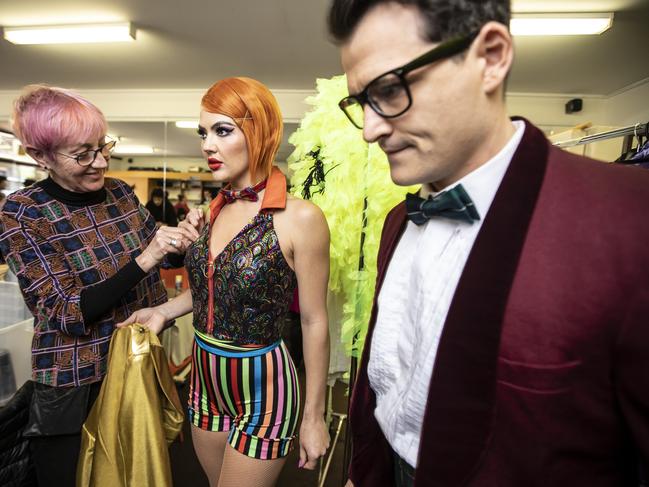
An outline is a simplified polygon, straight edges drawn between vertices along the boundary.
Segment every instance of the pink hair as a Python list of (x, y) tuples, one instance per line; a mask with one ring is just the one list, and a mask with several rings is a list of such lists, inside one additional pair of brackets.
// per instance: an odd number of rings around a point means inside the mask
[(72, 145), (103, 137), (107, 131), (107, 122), (102, 112), (92, 103), (75, 92), (66, 89), (41, 85), (29, 85), (24, 88), (20, 97), (14, 102), (13, 121), (13, 129), (15, 134), (25, 147), (30, 147), (42, 151), (52, 159), (58, 148), (68, 145)]

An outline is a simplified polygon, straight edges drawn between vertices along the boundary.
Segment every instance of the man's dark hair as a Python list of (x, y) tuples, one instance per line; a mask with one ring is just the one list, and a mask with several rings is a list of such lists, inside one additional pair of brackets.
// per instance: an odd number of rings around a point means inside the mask
[(333, 0), (330, 9), (328, 19), (329, 30), (335, 41), (344, 42), (351, 36), (356, 26), (370, 9), (379, 4), (392, 2), (404, 5), (412, 5), (418, 7), (426, 22), (426, 38), (433, 43), (456, 37), (467, 35), (478, 30), (483, 25), (489, 21), (496, 21), (508, 26), (510, 18), (510, 0)]

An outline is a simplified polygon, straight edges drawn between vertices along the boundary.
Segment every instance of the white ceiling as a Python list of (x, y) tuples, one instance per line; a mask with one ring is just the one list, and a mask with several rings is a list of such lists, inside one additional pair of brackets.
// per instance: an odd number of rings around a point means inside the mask
[[(261, 80), (272, 88), (312, 89), (316, 77), (328, 77), (341, 72), (336, 48), (329, 41), (324, 27), (328, 0), (95, 0), (0, 0), (0, 25), (24, 25), (44, 23), (70, 23), (85, 18), (108, 21), (131, 20), (137, 27), (137, 42), (124, 44), (17, 46), (0, 39), (0, 89), (16, 89), (26, 84), (40, 81), (79, 89), (102, 88), (206, 88), (216, 80), (226, 76), (244, 74)], [(571, 10), (616, 11), (613, 29), (600, 36), (545, 38), (517, 38), (517, 58), (510, 82), (510, 90), (516, 92), (572, 92), (584, 94), (608, 94), (649, 76), (649, 64), (638, 53), (649, 39), (649, 0), (619, 0), (545, 1), (521, 0), (513, 3), (516, 11), (544, 11)]]
[[(137, 42), (124, 44), (17, 46), (0, 39), (0, 90), (16, 90), (26, 84), (41, 82), (79, 89), (205, 89), (216, 80), (230, 75), (244, 75), (256, 78), (275, 89), (313, 89), (316, 78), (333, 76), (341, 71), (336, 47), (328, 40), (325, 22), (328, 0), (60, 0), (0, 0), (0, 25), (29, 25), (45, 23), (72, 23), (83, 20), (112, 21), (131, 21), (137, 26)], [(528, 93), (571, 93), (587, 95), (607, 95), (649, 77), (649, 63), (644, 59), (649, 33), (649, 0), (552, 0), (548, 1), (521, 0), (513, 2), (513, 10), (518, 12), (543, 11), (616, 11), (613, 27), (601, 36), (516, 39), (516, 59), (508, 87), (511, 92)], [(169, 127), (168, 135), (169, 154), (197, 154), (194, 133)], [(148, 127), (152, 133), (160, 133), (162, 125), (152, 124)], [(290, 150), (284, 142), (282, 149), (286, 154)], [(295, 127), (290, 125), (285, 132), (290, 133)], [(124, 125), (123, 130), (135, 130)]]

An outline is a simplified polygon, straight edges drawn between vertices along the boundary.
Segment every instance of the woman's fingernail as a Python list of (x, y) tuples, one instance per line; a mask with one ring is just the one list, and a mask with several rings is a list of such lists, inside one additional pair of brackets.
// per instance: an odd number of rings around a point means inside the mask
[(303, 467), (305, 463), (301, 458), (298, 463), (298, 468), (303, 468)]

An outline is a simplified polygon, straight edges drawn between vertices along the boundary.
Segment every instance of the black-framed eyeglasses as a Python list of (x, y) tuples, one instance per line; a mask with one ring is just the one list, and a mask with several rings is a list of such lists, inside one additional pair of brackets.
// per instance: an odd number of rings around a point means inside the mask
[(81, 166), (89, 166), (95, 161), (98, 154), (101, 153), (104, 158), (108, 160), (115, 148), (117, 142), (114, 140), (110, 140), (96, 149), (87, 150), (77, 154), (73, 155), (57, 152), (56, 154), (64, 156), (73, 159)]
[(470, 46), (477, 34), (477, 32), (463, 37), (454, 38), (442, 43), (410, 62), (400, 67), (387, 72), (373, 79), (366, 86), (359, 94), (347, 96), (339, 102), (339, 106), (354, 126), (363, 129), (364, 113), (364, 107), (366, 103), (380, 116), (386, 118), (395, 118), (406, 112), (412, 104), (412, 96), (405, 76), (410, 72), (424, 66), (460, 53)]

